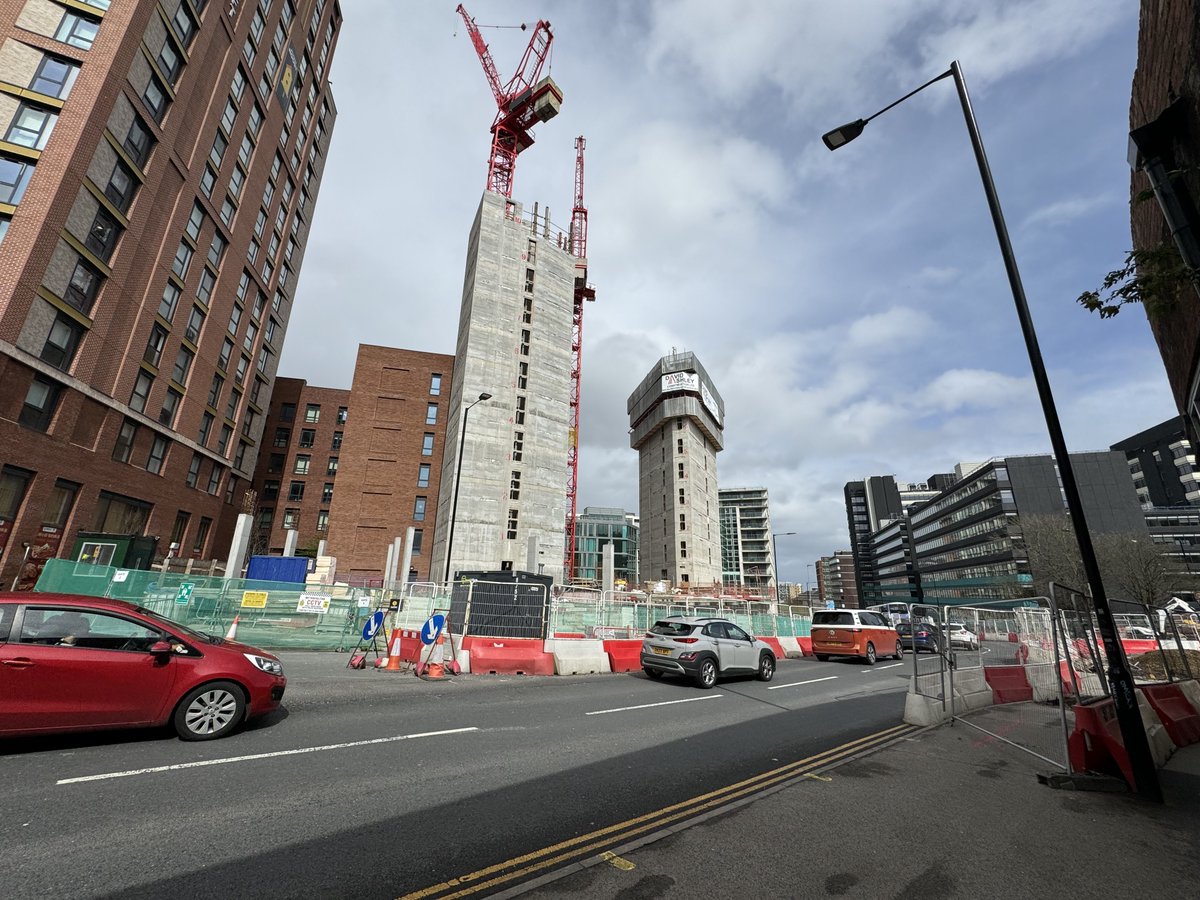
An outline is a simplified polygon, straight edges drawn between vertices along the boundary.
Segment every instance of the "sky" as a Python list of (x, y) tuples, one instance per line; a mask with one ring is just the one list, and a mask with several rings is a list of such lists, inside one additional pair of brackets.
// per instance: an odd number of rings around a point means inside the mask
[[(824, 131), (879, 110), (960, 60), (983, 139), (1070, 450), (1099, 450), (1176, 414), (1158, 352), (1140, 308), (1103, 322), (1074, 301), (1122, 263), (1129, 246), (1128, 107), (1136, 54), (1138, 4), (1129, 0), (744, 0), (610, 0), (470, 0), (465, 5), (481, 27), (550, 21), (554, 37), (547, 69), (565, 95), (560, 115), (536, 129), (537, 142), (517, 159), (513, 196), (531, 210), (536, 201), (560, 227), (570, 223), (576, 135), (586, 136), (589, 277), (598, 297), (585, 309), (578, 506), (638, 507), (637, 453), (628, 447), (627, 396), (660, 357), (676, 349), (696, 352), (726, 402), (725, 449), (717, 458), (720, 485), (767, 487), (773, 532), (797, 532), (777, 540), (781, 581), (811, 581), (816, 559), (849, 546), (842, 486), (872, 474), (916, 482), (968, 460), (1049, 452), (1050, 445), (991, 219), (952, 80), (939, 82), (873, 121), (856, 141), (831, 154), (820, 141)], [(349, 388), (359, 342), (453, 354), (468, 233), (484, 187), (494, 99), (453, 1), (342, 0), (344, 23), (330, 76), (339, 112), (279, 372), (324, 387)], [(532, 30), (481, 28), (503, 79), (515, 72)]]

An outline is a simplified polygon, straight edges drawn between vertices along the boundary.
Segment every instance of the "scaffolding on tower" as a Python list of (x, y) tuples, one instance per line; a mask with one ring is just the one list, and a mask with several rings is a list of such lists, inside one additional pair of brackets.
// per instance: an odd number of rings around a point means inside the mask
[(585, 301), (595, 301), (595, 291), (587, 282), (587, 211), (584, 201), (584, 160), (585, 138), (581, 135), (575, 141), (577, 157), (576, 161), (574, 199), (569, 238), (571, 252), (576, 257), (573, 312), (571, 339), (572, 363), (570, 384), (567, 474), (566, 532), (563, 580), (567, 584), (573, 579), (574, 571), (578, 475), (578, 457), (582, 348), (583, 313)]

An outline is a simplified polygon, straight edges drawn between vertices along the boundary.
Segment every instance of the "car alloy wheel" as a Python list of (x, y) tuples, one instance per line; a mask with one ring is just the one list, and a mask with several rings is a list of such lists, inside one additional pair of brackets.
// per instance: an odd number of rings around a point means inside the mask
[(227, 682), (216, 682), (198, 687), (185, 696), (177, 708), (174, 718), (175, 729), (183, 740), (198, 741), (216, 739), (230, 733), (243, 720), (245, 713), (245, 701), (241, 690), (234, 684)]
[(715, 662), (711, 659), (704, 659), (701, 664), (696, 678), (696, 682), (699, 687), (706, 689), (710, 689), (715, 685), (717, 678), (717, 668)]
[(765, 682), (771, 681), (775, 672), (775, 662), (773, 658), (770, 654), (764, 652), (761, 656), (757, 676), (758, 680)]
[(866, 649), (866, 661), (867, 665), (874, 665), (877, 659), (875, 647), (874, 647), (873, 643), (868, 643)]
[(895, 658), (898, 660), (902, 660), (904, 651), (901, 643), (897, 640)]

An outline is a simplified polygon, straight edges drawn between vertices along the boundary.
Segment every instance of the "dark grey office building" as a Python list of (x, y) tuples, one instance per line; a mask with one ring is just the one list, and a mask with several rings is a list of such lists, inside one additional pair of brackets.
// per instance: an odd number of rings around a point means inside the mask
[(1182, 416), (1177, 416), (1112, 445), (1112, 449), (1125, 454), (1138, 497), (1143, 507), (1178, 507), (1188, 505), (1200, 505), (1200, 475), (1191, 443), (1187, 436), (1185, 421)]

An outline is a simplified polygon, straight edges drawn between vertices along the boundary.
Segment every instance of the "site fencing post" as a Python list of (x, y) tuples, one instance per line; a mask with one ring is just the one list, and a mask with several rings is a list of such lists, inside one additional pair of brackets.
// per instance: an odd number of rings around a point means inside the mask
[(1147, 620), (1151, 631), (1154, 635), (1160, 658), (1167, 676), (1168, 682), (1172, 683), (1177, 680), (1174, 675), (1169, 658), (1163, 646), (1162, 639), (1159, 630), (1156, 626), (1151, 608), (1148, 604), (1141, 604), (1145, 612)]
[(955, 657), (952, 644), (949, 638), (948, 615), (946, 606), (941, 606), (940, 611), (940, 633), (945, 636), (947, 658), (946, 665), (948, 672), (948, 684), (943, 693), (948, 695), (950, 726), (954, 725), (955, 716), (954, 703), (954, 679)]
[[(1063, 681), (1061, 675), (1061, 661), (1058, 636), (1060, 631), (1058, 621), (1057, 609), (1051, 587), (1049, 600), (1050, 604), (1051, 636), (1054, 647), (1054, 668), (1052, 676), (1057, 687), (1057, 695), (1063, 741), (1064, 760), (1069, 768), (1070, 763), (1069, 732), (1066, 711), (1066, 699), (1063, 689)], [(1068, 657), (1068, 667), (1073, 671)], [(1076, 697), (1079, 698), (1078, 690), (1076, 686)]]
[(1065, 627), (1058, 628), (1061, 636), (1063, 650), (1066, 656), (1073, 687), (1077, 703), (1082, 701), (1082, 691), (1071, 653), (1067, 634), (1065, 612), (1061, 611), (1053, 612), (1059, 610), (1056, 597), (1056, 590), (1057, 586), (1052, 580), (1049, 584), (1049, 596), (1052, 612), (1056, 618), (1061, 614), (1063, 616), (1061, 624)]
[(1189, 656), (1185, 649), (1173, 615), (1166, 613), (1166, 621), (1170, 627), (1174, 636), (1175, 645), (1182, 660), (1188, 681), (1195, 677), (1191, 670)]

